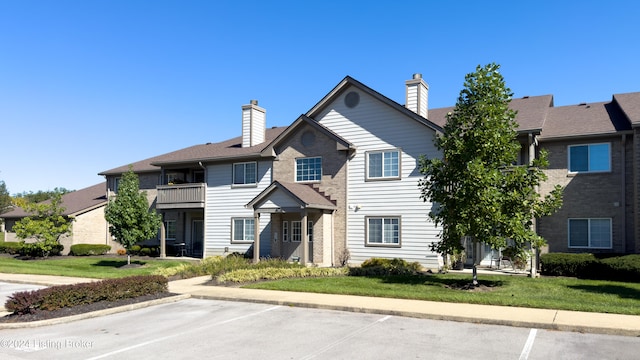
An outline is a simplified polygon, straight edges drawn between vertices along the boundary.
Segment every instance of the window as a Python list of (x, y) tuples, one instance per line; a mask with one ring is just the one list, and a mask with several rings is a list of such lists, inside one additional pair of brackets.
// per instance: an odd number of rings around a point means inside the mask
[(603, 218), (592, 218), (588, 219), (569, 219), (568, 223), (569, 229), (569, 248), (601, 248), (608, 249), (612, 248), (611, 237), (611, 219)]
[(310, 242), (314, 241), (313, 240), (313, 223), (312, 221), (308, 221), (307, 233), (309, 241)]
[(176, 238), (176, 221), (174, 220), (168, 220), (164, 222), (165, 228), (165, 239), (168, 240), (175, 240)]
[(233, 165), (233, 185), (241, 185), (256, 184), (257, 172), (257, 166), (256, 162), (249, 162), (245, 163), (237, 163)]
[(205, 175), (204, 170), (193, 171), (193, 182), (196, 183), (204, 183), (205, 181)]
[(289, 240), (289, 236), (288, 223), (287, 221), (283, 221), (282, 226), (282, 238), (283, 242), (288, 242)]
[(367, 179), (373, 179), (398, 178), (400, 177), (400, 151), (396, 150), (389, 151), (371, 152), (367, 153)]
[(301, 221), (292, 221), (291, 223), (292, 231), (291, 238), (292, 242), (300, 242), (302, 239), (302, 234)]
[(175, 172), (165, 173), (165, 183), (170, 185), (175, 184), (181, 184), (185, 183), (184, 173), (181, 173)]
[(232, 221), (232, 240), (237, 242), (248, 241), (254, 241), (254, 218), (234, 218)]
[(115, 179), (114, 177), (114, 185), (113, 189), (114, 193), (118, 193), (118, 191), (121, 179), (120, 177), (116, 177)]
[(569, 146), (569, 172), (605, 172), (611, 170), (610, 163), (610, 143), (603, 143), (601, 144), (593, 144)]
[(366, 217), (367, 227), (367, 245), (400, 246), (400, 217)]
[(314, 181), (320, 181), (322, 176), (322, 157), (314, 157), (312, 158), (302, 158), (296, 159), (296, 182)]

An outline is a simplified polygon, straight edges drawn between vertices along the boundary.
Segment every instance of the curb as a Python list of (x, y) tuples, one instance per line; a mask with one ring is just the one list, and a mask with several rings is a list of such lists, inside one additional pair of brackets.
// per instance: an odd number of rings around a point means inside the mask
[(4, 323), (0, 323), (0, 330), (5, 329), (28, 328), (32, 328), (66, 323), (80, 320), (114, 314), (134, 310), (156, 305), (177, 302), (189, 298), (190, 294), (180, 294), (173, 296), (137, 303), (122, 306), (101, 310), (85, 313), (64, 317), (28, 322)]

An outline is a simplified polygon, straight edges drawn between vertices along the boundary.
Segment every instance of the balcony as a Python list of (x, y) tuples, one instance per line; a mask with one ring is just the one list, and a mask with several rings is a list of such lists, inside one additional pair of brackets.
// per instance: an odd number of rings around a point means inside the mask
[(204, 208), (205, 202), (205, 190), (206, 188), (204, 183), (194, 183), (190, 184), (164, 185), (157, 185), (157, 196), (156, 209), (189, 209)]

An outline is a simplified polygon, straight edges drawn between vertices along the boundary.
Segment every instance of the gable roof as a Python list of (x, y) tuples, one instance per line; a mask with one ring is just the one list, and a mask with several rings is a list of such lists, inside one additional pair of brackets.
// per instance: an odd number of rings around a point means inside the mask
[(374, 90), (360, 82), (349, 76), (347, 76), (305, 114), (307, 117), (314, 118), (322, 111), (333, 101), (350, 87), (355, 87), (394, 109), (400, 112), (406, 116), (428, 127), (437, 132), (442, 133), (443, 130), (441, 126), (421, 116)]
[(267, 200), (275, 191), (280, 190), (296, 201), (300, 206), (302, 208), (324, 209), (331, 210), (336, 209), (336, 205), (330, 200), (319, 192), (310, 184), (291, 183), (285, 182), (275, 181), (247, 204), (245, 207), (249, 208), (253, 208), (257, 205)]
[[(539, 133), (543, 128), (549, 111), (553, 106), (553, 95), (542, 95), (540, 96), (526, 96), (522, 98), (513, 99), (510, 103), (510, 109), (517, 111), (516, 120), (518, 124), (517, 132), (522, 133), (536, 132)], [(443, 128), (446, 123), (446, 114), (454, 111), (454, 106), (435, 109), (429, 109), (429, 119)]]
[(313, 127), (317, 130), (336, 141), (337, 145), (337, 150), (350, 150), (355, 149), (354, 145), (326, 127), (310, 118), (305, 115), (301, 115), (297, 120), (282, 132), (262, 150), (263, 156), (274, 156), (274, 148), (287, 139), (293, 134), (302, 126), (306, 124)]
[(631, 124), (618, 104), (611, 102), (599, 102), (595, 103), (585, 103), (577, 105), (564, 106), (551, 108), (546, 122), (540, 138), (542, 140), (547, 140), (559, 138), (572, 138), (584, 136), (592, 136), (611, 135), (621, 131), (626, 131), (631, 129)]
[[(134, 172), (138, 173), (143, 172), (160, 172), (159, 166), (165, 166), (191, 164), (196, 164), (199, 162), (211, 162), (235, 159), (252, 158), (260, 157), (263, 149), (274, 139), (287, 128), (285, 127), (275, 127), (266, 130), (265, 142), (251, 147), (242, 147), (242, 137), (240, 136), (221, 142), (196, 145), (171, 152), (136, 162), (131, 164)], [(119, 175), (129, 171), (129, 165), (124, 165), (119, 167), (99, 173), (99, 175)]]
[(625, 115), (631, 123), (633, 127), (640, 126), (640, 92), (633, 92), (635, 93), (615, 94), (613, 96), (613, 102), (617, 103), (621, 110)]
[[(106, 189), (106, 182), (101, 183), (79, 190), (70, 192), (62, 196), (62, 206), (66, 208), (62, 215), (71, 216), (76, 216), (107, 204)], [(32, 215), (19, 207), (17, 207), (10, 211), (1, 215), (0, 218), (7, 218), (12, 219), (21, 218)], [(50, 202), (49, 200), (42, 203)]]

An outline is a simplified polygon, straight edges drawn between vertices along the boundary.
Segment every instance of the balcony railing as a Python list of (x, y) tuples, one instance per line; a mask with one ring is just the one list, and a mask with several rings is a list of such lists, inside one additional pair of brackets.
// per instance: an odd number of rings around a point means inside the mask
[(205, 183), (195, 183), (193, 184), (161, 185), (157, 185), (157, 199), (156, 208), (159, 209), (196, 208), (204, 208), (205, 202)]

